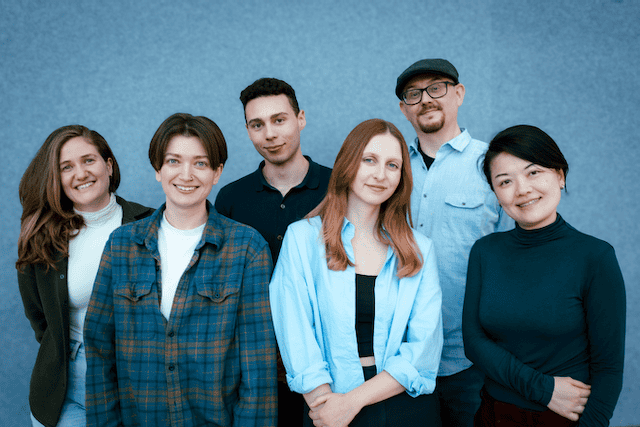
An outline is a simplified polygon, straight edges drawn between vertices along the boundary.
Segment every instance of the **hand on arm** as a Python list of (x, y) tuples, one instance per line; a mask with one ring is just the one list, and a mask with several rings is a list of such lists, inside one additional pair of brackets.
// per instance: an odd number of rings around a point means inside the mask
[(554, 412), (573, 421), (577, 421), (583, 412), (591, 392), (591, 386), (569, 377), (554, 377), (554, 388), (551, 400), (547, 406)]
[(311, 409), (310, 416), (316, 426), (340, 427), (347, 426), (364, 407), (377, 403), (404, 392), (405, 388), (386, 371), (382, 372), (346, 394), (332, 393), (326, 383), (304, 396), (307, 401), (311, 400), (312, 394), (315, 398), (309, 405)]

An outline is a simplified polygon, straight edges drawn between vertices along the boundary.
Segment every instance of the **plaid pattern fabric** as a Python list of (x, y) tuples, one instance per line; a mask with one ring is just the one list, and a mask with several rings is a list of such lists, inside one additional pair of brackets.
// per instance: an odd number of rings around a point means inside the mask
[(273, 426), (276, 421), (276, 349), (268, 298), (268, 284), (271, 271), (271, 260), (266, 242), (255, 230), (220, 216), (209, 203), (209, 216), (202, 239), (178, 285), (169, 320), (160, 313), (160, 257), (157, 246), (158, 229), (164, 206), (147, 219), (119, 228), (111, 236), (105, 248), (85, 321), (85, 341), (88, 365), (86, 403), (88, 425), (163, 426)]

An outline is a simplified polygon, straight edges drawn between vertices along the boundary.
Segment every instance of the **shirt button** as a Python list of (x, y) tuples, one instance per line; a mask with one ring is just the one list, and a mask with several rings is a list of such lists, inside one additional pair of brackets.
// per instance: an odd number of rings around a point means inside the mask
[(64, 277), (64, 274), (61, 274), (60, 277), (60, 279), (64, 279), (65, 275)]
[(282, 235), (278, 235), (277, 238), (277, 240), (281, 240), (279, 241), (283, 240), (283, 236)]
[(427, 198), (427, 194), (425, 192), (423, 195), (423, 198)]
[(173, 337), (175, 335), (174, 332), (175, 331), (170, 331), (168, 334), (169, 337)]
[(464, 202), (462, 202), (462, 206), (466, 206), (466, 203)]
[(281, 209), (285, 209), (285, 205), (283, 204), (281, 204), (280, 207)]
[(422, 227), (425, 225), (421, 223), (419, 226)]
[(170, 371), (174, 371), (175, 367), (173, 364), (171, 366), (170, 364), (168, 368), (169, 370)]

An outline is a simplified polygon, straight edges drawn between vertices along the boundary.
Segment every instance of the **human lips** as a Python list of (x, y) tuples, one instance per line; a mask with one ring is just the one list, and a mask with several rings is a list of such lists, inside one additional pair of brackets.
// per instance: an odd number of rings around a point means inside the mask
[(373, 190), (378, 192), (382, 192), (386, 190), (387, 187), (381, 185), (371, 184), (367, 184), (367, 188), (368, 187)]
[(187, 186), (177, 185), (176, 183), (175, 187), (184, 192), (191, 192), (196, 190), (197, 188), (197, 186)]
[(541, 199), (539, 198), (535, 198), (537, 199), (532, 199), (522, 203), (516, 205), (520, 208), (525, 208), (532, 205), (536, 203)]
[(90, 182), (89, 182), (76, 186), (75, 189), (80, 191), (90, 187), (95, 183), (92, 181)]
[(280, 145), (276, 145), (265, 147), (264, 148), (264, 149), (270, 152), (274, 152), (277, 151), (285, 145), (283, 144), (278, 144)]

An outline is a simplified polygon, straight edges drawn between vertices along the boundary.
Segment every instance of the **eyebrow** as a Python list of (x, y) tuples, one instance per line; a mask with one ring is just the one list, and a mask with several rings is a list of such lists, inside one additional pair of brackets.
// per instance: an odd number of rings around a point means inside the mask
[[(374, 156), (372, 157), (380, 158), (380, 155), (373, 152), (369, 152), (365, 151), (363, 152), (363, 156)], [(394, 157), (386, 159), (388, 161), (402, 162), (402, 158), (399, 158)]]
[[(168, 152), (166, 154), (165, 152), (165, 157), (170, 156), (178, 158), (183, 158), (183, 156), (182, 155)], [(196, 155), (198, 156), (193, 156), (193, 158), (198, 159), (204, 158), (208, 159), (208, 155)]]
[[(441, 82), (448, 82), (452, 84), (454, 84), (454, 82), (447, 78), (442, 76), (437, 76), (427, 82), (422, 84), (426, 84), (423, 89), (433, 84)], [(411, 90), (421, 88), (416, 84), (418, 83), (413, 83), (408, 85), (407, 84), (406, 90)]]
[[(272, 120), (279, 116), (284, 115), (288, 115), (288, 112), (284, 111), (273, 114), (268, 118)], [(248, 125), (254, 123), (259, 122), (263, 122), (262, 118), (256, 118), (249, 120), (247, 123)]]
[[(501, 173), (503, 174), (498, 174), (494, 176), (494, 179), (502, 176), (506, 176), (509, 174), (507, 173)], [(534, 163), (530, 163), (530, 164), (526, 166), (523, 170), (525, 170), (531, 167), (536, 165)]]
[[(94, 158), (99, 156), (98, 155), (93, 153), (89, 153), (80, 157), (80, 159), (90, 158)], [(68, 160), (66, 160), (60, 161), (60, 165), (74, 161), (71, 159)]]

